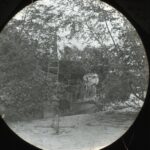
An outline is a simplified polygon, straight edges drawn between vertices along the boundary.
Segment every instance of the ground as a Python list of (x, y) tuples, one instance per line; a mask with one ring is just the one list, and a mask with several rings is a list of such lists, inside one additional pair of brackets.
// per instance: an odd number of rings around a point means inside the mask
[(125, 133), (130, 126), (137, 115), (137, 113), (129, 112), (131, 113), (117, 112), (99, 112), (95, 113), (89, 114), (84, 114), (69, 116), (65, 116), (60, 118), (60, 132), (57, 136), (54, 129), (50, 127), (51, 123), (51, 119), (50, 118), (39, 120), (35, 120), (28, 122), (21, 122), (11, 123), (9, 124), (10, 128), (26, 141), (36, 146), (45, 150), (97, 150), (113, 142), (118, 139), (121, 135)]

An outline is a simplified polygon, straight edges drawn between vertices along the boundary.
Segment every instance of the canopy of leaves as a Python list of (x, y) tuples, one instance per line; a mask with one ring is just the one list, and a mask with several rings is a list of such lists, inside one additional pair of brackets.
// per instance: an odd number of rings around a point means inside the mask
[[(20, 113), (29, 115), (32, 112), (42, 114), (39, 110), (42, 110), (43, 104), (46, 101), (51, 101), (54, 94), (66, 96), (69, 99), (74, 96), (74, 100), (81, 97), (73, 95), (84, 95), (79, 92), (83, 90), (83, 76), (88, 73), (97, 73), (100, 81), (97, 87), (98, 96), (100, 100), (108, 103), (114, 101), (124, 101), (128, 99), (131, 93), (134, 94), (144, 100), (148, 84), (148, 65), (144, 48), (135, 30), (125, 18), (113, 8), (101, 2), (88, 0), (62, 0), (54, 0), (48, 1), (44, 0), (42, 1), (38, 1), (27, 7), (12, 19), (1, 33), (0, 38), (0, 93), (1, 99), (0, 103), (15, 109), (16, 114)], [(56, 74), (58, 74), (59, 89), (56, 88)], [(59, 71), (58, 73), (57, 67), (59, 67)]]

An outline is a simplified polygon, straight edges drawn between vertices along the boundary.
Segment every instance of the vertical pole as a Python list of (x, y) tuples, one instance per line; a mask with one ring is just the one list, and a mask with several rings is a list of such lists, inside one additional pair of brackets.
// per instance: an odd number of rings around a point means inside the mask
[[(57, 45), (55, 45), (56, 51), (56, 55), (57, 59), (56, 57), (57, 61), (57, 75), (56, 84), (57, 88), (56, 86), (56, 93), (58, 97), (58, 95), (59, 89), (58, 91), (59, 85), (59, 71), (60, 73), (59, 66), (60, 68), (59, 63), (59, 54), (57, 44), (57, 32), (55, 29), (55, 34), (56, 40), (55, 38), (56, 42), (55, 44)], [(56, 129), (56, 133), (59, 134), (59, 105), (57, 109), (56, 120), (56, 124), (57, 122)], [(59, 101), (58, 102), (59, 104)]]

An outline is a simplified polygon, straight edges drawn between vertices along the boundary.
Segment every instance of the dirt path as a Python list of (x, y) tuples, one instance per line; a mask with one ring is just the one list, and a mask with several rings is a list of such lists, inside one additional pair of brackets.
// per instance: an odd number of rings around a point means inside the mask
[(77, 115), (71, 116), (61, 117), (60, 126), (60, 131), (59, 135), (56, 135), (54, 129), (50, 127), (51, 121), (51, 119), (41, 120), (37, 120), (30, 122), (20, 122), (13, 124), (9, 126), (21, 137), (28, 142), (45, 150), (80, 150), (97, 150), (109, 144), (110, 144), (116, 140), (123, 134), (124, 134), (132, 123), (135, 118), (135, 115), (133, 114), (110, 113), (96, 113), (94, 114), (87, 114)]

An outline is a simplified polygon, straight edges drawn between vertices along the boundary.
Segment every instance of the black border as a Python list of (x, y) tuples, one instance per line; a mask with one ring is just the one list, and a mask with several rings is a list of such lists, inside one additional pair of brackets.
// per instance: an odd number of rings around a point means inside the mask
[[(150, 87), (148, 87), (148, 91), (144, 106), (143, 107), (135, 122), (134, 123), (126, 133), (119, 139), (112, 144), (105, 148), (102, 149), (105, 150), (149, 150), (150, 148), (150, 100), (149, 102), (150, 96)], [(149, 0), (144, 0), (140, 1), (136, 0), (102, 0), (105, 2), (111, 5), (124, 14), (134, 26), (140, 36), (145, 47), (148, 59), (149, 61), (150, 59), (150, 5), (148, 1)], [(11, 131), (2, 119), (0, 119), (0, 149), (9, 150), (9, 149), (20, 150), (34, 150), (38, 149), (31, 145), (26, 143)], [(6, 24), (14, 15), (15, 14), (25, 6), (31, 3), (31, 0), (0, 0), (0, 32)]]

